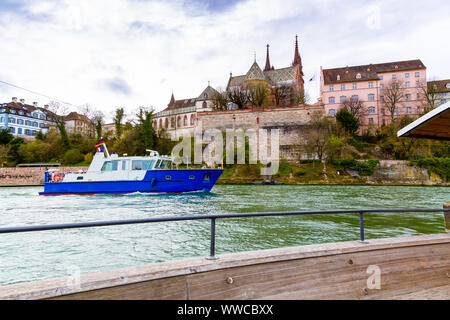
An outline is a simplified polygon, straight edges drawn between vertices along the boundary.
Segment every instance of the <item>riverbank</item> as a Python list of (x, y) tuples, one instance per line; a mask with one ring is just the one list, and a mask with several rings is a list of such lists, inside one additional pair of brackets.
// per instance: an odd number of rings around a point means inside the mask
[[(288, 185), (381, 185), (404, 186), (450, 186), (449, 182), (445, 181), (435, 173), (426, 169), (415, 165), (408, 161), (398, 160), (379, 160), (370, 176), (348, 168), (318, 161), (306, 161), (296, 164), (284, 162), (280, 163), (278, 171), (272, 178), (273, 181)], [(260, 171), (261, 166), (257, 165), (235, 165), (225, 167), (224, 172), (216, 184), (251, 184), (264, 181)]]
[[(370, 175), (356, 170), (347, 168), (343, 165), (337, 165), (314, 160), (304, 160), (299, 163), (293, 163), (281, 162), (278, 171), (273, 177), (273, 181), (279, 182), (286, 185), (381, 185), (404, 186), (450, 186), (450, 182), (445, 181), (434, 172), (413, 164), (409, 161), (397, 160), (379, 160)], [(44, 184), (44, 173), (47, 168), (43, 167), (15, 167), (13, 168), (0, 168), (0, 187), (25, 186), (40, 186)], [(246, 185), (264, 181), (261, 172), (262, 165), (253, 165), (245, 164), (225, 166), (224, 171), (216, 184), (227, 185)], [(62, 172), (71, 172), (86, 171), (88, 167), (84, 166), (71, 166), (69, 167), (57, 167)]]

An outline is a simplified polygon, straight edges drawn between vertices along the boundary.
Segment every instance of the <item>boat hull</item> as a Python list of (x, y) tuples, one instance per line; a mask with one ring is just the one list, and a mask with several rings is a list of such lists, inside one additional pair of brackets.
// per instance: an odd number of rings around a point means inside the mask
[(77, 194), (87, 195), (92, 194), (126, 194), (139, 192), (140, 193), (174, 193), (200, 191), (209, 192), (219, 178), (223, 171), (219, 169), (188, 169), (184, 170), (148, 170), (142, 180), (123, 180), (107, 181), (109, 180), (97, 181), (55, 182), (45, 180), (44, 191), (39, 193), (41, 195), (54, 195)]

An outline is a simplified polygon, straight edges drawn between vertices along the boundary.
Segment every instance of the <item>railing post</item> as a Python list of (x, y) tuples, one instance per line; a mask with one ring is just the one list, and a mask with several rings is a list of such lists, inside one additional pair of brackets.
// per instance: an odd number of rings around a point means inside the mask
[(209, 260), (215, 260), (219, 258), (215, 256), (215, 222), (216, 218), (211, 218), (211, 226), (210, 245), (210, 256), (205, 258)]
[(358, 242), (363, 243), (368, 243), (363, 240), (365, 240), (364, 231), (364, 226), (363, 213), (362, 210), (359, 214), (360, 226), (360, 241)]
[(445, 203), (443, 207), (444, 211), (443, 213), (444, 217), (444, 221), (445, 229), (447, 233), (450, 233), (450, 203)]

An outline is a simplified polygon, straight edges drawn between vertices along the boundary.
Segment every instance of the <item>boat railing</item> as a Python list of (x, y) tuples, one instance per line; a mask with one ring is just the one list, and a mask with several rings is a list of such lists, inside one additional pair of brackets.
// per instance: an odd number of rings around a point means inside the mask
[(367, 243), (365, 235), (364, 218), (364, 214), (391, 213), (429, 213), (444, 212), (444, 216), (450, 214), (450, 208), (445, 208), (441, 209), (364, 209), (342, 210), (312, 211), (265, 212), (237, 213), (221, 214), (162, 217), (135, 219), (100, 221), (74, 223), (41, 225), (10, 227), (6, 227), (0, 228), (0, 234), (7, 233), (15, 233), (53, 230), (98, 227), (135, 224), (158, 223), (179, 221), (202, 220), (210, 220), (210, 254), (206, 259), (218, 259), (215, 253), (216, 243), (216, 220), (225, 219), (235, 219), (248, 218), (267, 217), (271, 216), (274, 217), (314, 215), (322, 215), (351, 214), (359, 216), (359, 241), (362, 245)]

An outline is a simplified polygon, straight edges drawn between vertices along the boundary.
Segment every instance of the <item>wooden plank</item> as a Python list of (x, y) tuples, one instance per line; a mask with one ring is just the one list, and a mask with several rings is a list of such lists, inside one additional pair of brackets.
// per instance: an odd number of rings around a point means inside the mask
[(56, 297), (48, 299), (57, 300), (182, 300), (186, 299), (186, 291), (185, 284), (186, 284), (184, 276), (173, 277), (125, 285), (118, 286), (83, 292)]

